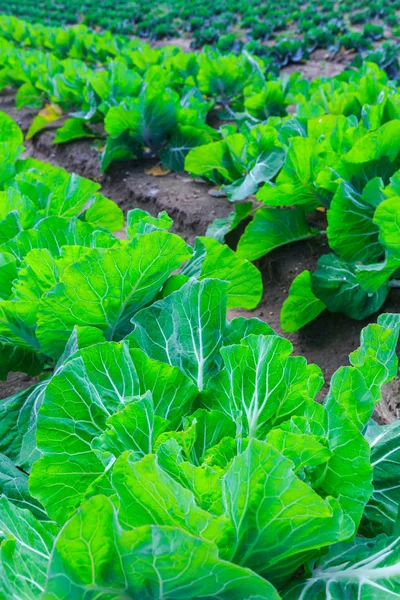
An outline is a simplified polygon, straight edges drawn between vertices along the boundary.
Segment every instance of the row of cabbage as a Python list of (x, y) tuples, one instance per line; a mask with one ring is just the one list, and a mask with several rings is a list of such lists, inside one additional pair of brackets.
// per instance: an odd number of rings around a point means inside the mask
[[(32, 0), (25, 0), (22, 6), (17, 0), (1, 0), (0, 12), (21, 17), (35, 24), (24, 24), (14, 17), (4, 18), (7, 35), (19, 41), (22, 32), (27, 32), (27, 40), (32, 37), (37, 40), (59, 35), (61, 51), (65, 47), (67, 36), (59, 34), (60, 26), (72, 25), (70, 37), (93, 33), (86, 26), (119, 34), (135, 35), (147, 40), (173, 41), (176, 37), (184, 39), (183, 44), (192, 49), (198, 49), (208, 45), (222, 52), (239, 52), (246, 50), (262, 58), (271, 70), (278, 72), (282, 66), (307, 60), (315, 49), (326, 49), (331, 59), (342, 49), (358, 52), (356, 60), (361, 56), (373, 55), (374, 59), (394, 72), (398, 71), (397, 51), (399, 32), (399, 20), (396, 11), (400, 5), (399, 0), (381, 1), (365, 8), (359, 12), (354, 11), (354, 6), (342, 3), (340, 7), (330, 0), (324, 0), (324, 4), (310, 0), (301, 6), (292, 0), (282, 8), (269, 0), (253, 2), (219, 0), (217, 5), (210, 0), (197, 0), (189, 6), (181, 0), (174, 0), (168, 5), (156, 3), (151, 6), (142, 0), (127, 4), (122, 2), (117, 6), (109, 0), (82, 2), (54, 3), (49, 0), (38, 5)], [(117, 35), (123, 44), (130, 44), (129, 38), (124, 35)]]
[(361, 346), (350, 355), (351, 366), (339, 368), (322, 403), (315, 401), (323, 385), (321, 369), (292, 354), (292, 345), (259, 319), (227, 318), (228, 307), (254, 308), (261, 296), (261, 279), (257, 268), (214, 239), (198, 237), (194, 249), (170, 230), (172, 221), (164, 212), (155, 218), (138, 209), (128, 212), (126, 225), (120, 209), (101, 194), (97, 184), (40, 161), (21, 159), (22, 133), (10, 118), (0, 113), (1, 190), (0, 195), (0, 331), (2, 376), (12, 369), (41, 376), (37, 384), (0, 402), (0, 597), (46, 600), (148, 598), (271, 600), (363, 598), (373, 597), (377, 589), (388, 597), (400, 589), (400, 541), (398, 524), (400, 451), (398, 423), (382, 427), (370, 420), (383, 388), (397, 373), (396, 345), (400, 327), (399, 315), (386, 314), (362, 331)]
[[(16, 106), (40, 109), (26, 136), (35, 136), (45, 125), (67, 115), (56, 132), (55, 144), (86, 137), (96, 141), (103, 170), (115, 160), (139, 159), (144, 156), (158, 156), (168, 170), (185, 170), (212, 183), (236, 205), (229, 218), (212, 224), (207, 234), (220, 241), (243, 221), (247, 225), (236, 250), (241, 257), (254, 261), (281, 245), (326, 234), (332, 252), (320, 258), (316, 272), (303, 272), (294, 281), (280, 318), (283, 330), (297, 331), (326, 309), (360, 320), (380, 310), (392, 287), (396, 287), (400, 260), (396, 235), (399, 206), (398, 172), (400, 143), (399, 94), (396, 84), (374, 64), (366, 63), (358, 70), (350, 69), (333, 78), (322, 78), (309, 82), (297, 75), (270, 80), (261, 61), (247, 54), (222, 56), (216, 53), (187, 54), (176, 48), (153, 49), (134, 40), (127, 47), (115, 36), (67, 30), (46, 38), (24, 24), (19, 35), (2, 42), (5, 49), (0, 73), (1, 87), (17, 86)], [(315, 210), (326, 211), (327, 222), (320, 229), (310, 224), (309, 217)], [(224, 122), (218, 129), (207, 124), (213, 112)], [(29, 45), (47, 47), (50, 51), (25, 48)], [(58, 46), (59, 58), (51, 53)], [(64, 47), (57, 36), (65, 38)]]

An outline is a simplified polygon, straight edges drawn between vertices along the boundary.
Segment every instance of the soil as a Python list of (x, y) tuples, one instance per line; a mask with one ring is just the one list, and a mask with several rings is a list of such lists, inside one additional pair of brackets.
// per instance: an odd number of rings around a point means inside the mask
[(0, 400), (6, 398), (11, 395), (15, 394), (26, 389), (32, 385), (38, 383), (39, 379), (38, 377), (31, 377), (23, 373), (9, 373), (7, 381), (0, 381)]
[(352, 60), (355, 54), (353, 51), (347, 51), (342, 49), (335, 55), (330, 54), (327, 50), (319, 49), (310, 54), (310, 58), (299, 63), (294, 64), (290, 64), (282, 69), (281, 72), (289, 75), (293, 73), (300, 72), (304, 78), (312, 80), (322, 76), (333, 77), (341, 73)]
[[(92, 140), (81, 140), (63, 145), (52, 145), (55, 127), (49, 127), (25, 143), (26, 155), (55, 164), (101, 183), (103, 193), (120, 205), (125, 212), (136, 207), (142, 208), (154, 215), (165, 209), (174, 220), (174, 231), (192, 244), (196, 235), (204, 235), (209, 224), (216, 218), (226, 217), (233, 209), (227, 198), (220, 198), (209, 195), (210, 185), (192, 179), (186, 174), (170, 173), (159, 178), (145, 172), (157, 164), (156, 160), (120, 162), (112, 165), (105, 174), (101, 173), (97, 152), (92, 146)], [(264, 294), (259, 306), (253, 311), (230, 311), (229, 318), (240, 315), (259, 317), (269, 323), (272, 328), (292, 342), (295, 354), (302, 355), (322, 369), (326, 382), (324, 392), (332, 375), (338, 367), (348, 364), (348, 356), (359, 344), (360, 331), (367, 323), (376, 321), (376, 315), (361, 322), (354, 321), (341, 314), (322, 313), (316, 320), (297, 333), (287, 334), (280, 330), (279, 321), (280, 310), (294, 276), (305, 269), (314, 270), (319, 256), (329, 251), (325, 238), (314, 238), (310, 241), (300, 242), (283, 247), (272, 252), (257, 263), (262, 273), (264, 285)], [(400, 403), (399, 398), (400, 381), (396, 381), (385, 390), (384, 401), (375, 413), (380, 422), (388, 422), (398, 417)], [(15, 109), (14, 93), (3, 91), (0, 97), (0, 109), (12, 116), (26, 133), (36, 111)], [(29, 386), (37, 381), (22, 374), (11, 374), (6, 382), (0, 382), (0, 399)], [(400, 290), (394, 289), (382, 309), (388, 312), (400, 312)]]

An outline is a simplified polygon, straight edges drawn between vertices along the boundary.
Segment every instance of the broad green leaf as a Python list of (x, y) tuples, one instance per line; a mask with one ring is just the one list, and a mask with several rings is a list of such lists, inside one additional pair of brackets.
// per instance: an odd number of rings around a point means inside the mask
[(184, 241), (177, 236), (163, 231), (155, 231), (132, 241), (131, 245), (108, 250), (92, 249), (81, 259), (64, 269), (58, 284), (41, 299), (38, 315), (37, 337), (40, 341), (41, 349), (49, 355), (58, 358), (74, 326), (94, 326), (99, 328), (108, 340), (120, 339), (131, 330), (130, 320), (135, 313), (153, 299), (170, 274), (190, 256)]
[(218, 184), (225, 183), (231, 183), (243, 176), (245, 170), (244, 157), (246, 139), (244, 135), (240, 134), (233, 134), (220, 141), (208, 144), (195, 148), (188, 153), (185, 160), (185, 170), (194, 175), (201, 176)]
[(90, 74), (90, 84), (98, 96), (103, 100), (116, 100), (122, 97), (131, 96), (136, 96), (140, 88), (142, 80), (139, 74), (131, 69), (124, 63), (117, 60), (111, 60), (106, 70), (95, 71)]
[(126, 230), (128, 239), (130, 240), (134, 239), (137, 235), (151, 232), (159, 229), (168, 231), (171, 227), (173, 223), (172, 219), (168, 215), (165, 211), (160, 212), (157, 217), (154, 217), (142, 209), (137, 208), (128, 212), (127, 217), (127, 225)]
[(368, 265), (358, 267), (357, 278), (363, 288), (372, 293), (385, 284), (395, 271), (399, 268), (400, 262), (399, 228), (400, 206), (400, 197), (392, 197), (380, 203), (374, 214), (374, 224), (378, 227), (379, 233), (379, 241), (382, 246), (382, 251), (385, 251), (385, 260), (380, 263)]
[(161, 150), (159, 154), (163, 165), (170, 170), (179, 172), (184, 170), (185, 162), (185, 158), (192, 149), (209, 143), (211, 139), (209, 132), (200, 127), (188, 125), (178, 125), (166, 149)]
[(140, 105), (137, 98), (137, 101), (128, 109), (123, 105), (111, 107), (105, 118), (105, 129), (108, 134), (114, 138), (120, 135), (126, 131), (129, 131), (132, 137), (140, 137), (141, 132)]
[(31, 302), (7, 300), (0, 302), (0, 340), (8, 345), (15, 345), (25, 350), (40, 353), (40, 345), (35, 333), (36, 325), (36, 317), (37, 305)]
[(375, 403), (375, 398), (361, 369), (353, 367), (340, 367), (332, 377), (329, 393), (325, 401), (325, 406), (329, 412), (331, 402), (338, 402), (352, 423), (362, 432), (364, 427), (372, 415)]
[(19, 110), (22, 108), (26, 107), (34, 109), (39, 109), (42, 107), (43, 103), (42, 97), (40, 93), (34, 86), (31, 82), (26, 82), (19, 87), (15, 99), (16, 108)]
[(9, 372), (23, 372), (31, 376), (39, 375), (43, 369), (44, 357), (38, 356), (36, 352), (16, 345), (11, 343), (7, 344), (7, 343), (0, 342), (0, 380), (5, 380)]
[(211, 541), (220, 542), (226, 533), (227, 521), (207, 512), (197, 506), (193, 494), (178, 483), (159, 466), (156, 455), (149, 454), (138, 460), (126, 453), (115, 462), (112, 471), (112, 485), (116, 492), (118, 500), (118, 518), (121, 525), (124, 529), (129, 530), (142, 525), (165, 525), (173, 527), (178, 527), (194, 535), (198, 535)]
[(127, 98), (124, 104), (110, 108), (105, 118), (105, 131), (114, 138), (128, 131), (132, 139), (137, 143), (149, 148), (154, 152), (160, 150), (174, 130), (176, 123), (176, 114), (178, 102), (178, 97), (173, 91), (162, 89), (154, 85), (147, 86), (137, 98)]
[(32, 249), (24, 258), (24, 262), (13, 285), (13, 300), (24, 302), (38, 302), (42, 295), (51, 289), (58, 281), (58, 273), (56, 261), (48, 250), (44, 248), (42, 249)]
[(0, 217), (2, 218), (1, 225), (0, 242), (4, 243), (19, 233), (23, 229), (33, 227), (37, 216), (37, 203), (23, 193), (18, 189), (12, 186), (14, 179), (11, 179), (8, 185), (4, 191), (0, 192)]
[[(139, 383), (135, 369), (126, 344), (104, 343), (83, 349), (80, 354), (70, 360), (48, 384), (44, 400), (39, 413), (36, 436), (38, 447), (43, 456), (34, 464), (29, 483), (32, 495), (41, 501), (50, 517), (60, 522), (65, 522), (75, 509), (89, 485), (104, 473), (105, 467), (92, 448), (92, 441), (103, 433), (106, 427), (107, 418), (133, 397), (140, 394)], [(64, 486), (67, 478), (70, 485)]]
[(364, 290), (370, 294), (374, 294), (383, 288), (388, 285), (389, 280), (393, 274), (399, 267), (399, 263), (397, 258), (386, 257), (383, 262), (367, 265), (357, 264), (355, 265), (356, 279), (357, 282), (362, 288)]
[(366, 163), (377, 159), (383, 156), (387, 157), (391, 162), (396, 158), (400, 150), (399, 136), (400, 128), (400, 120), (393, 120), (388, 122), (376, 130), (369, 133), (357, 141), (349, 152), (345, 155), (345, 160), (350, 163)]
[(334, 545), (316, 564), (309, 578), (300, 582), (294, 582), (283, 596), (284, 600), (304, 600), (311, 598), (318, 600), (341, 600), (345, 597), (353, 599), (372, 599), (395, 598), (398, 594), (400, 579), (400, 538), (389, 538), (385, 536), (379, 536), (373, 540), (357, 538), (350, 542)]
[(396, 171), (390, 178), (390, 182), (383, 190), (384, 197), (389, 198), (396, 196), (399, 196), (400, 190), (400, 171)]
[(112, 162), (116, 161), (132, 159), (136, 156), (140, 155), (140, 147), (138, 143), (134, 141), (126, 130), (125, 132), (114, 138), (109, 136), (106, 139), (106, 143), (104, 148), (100, 155), (100, 163), (102, 172), (106, 171)]
[(219, 468), (225, 470), (236, 455), (237, 449), (236, 440), (233, 438), (225, 437), (215, 446), (206, 451), (205, 457), (203, 465), (209, 465), (213, 468)]
[[(165, 598), (179, 598), (183, 600), (194, 600), (207, 597), (219, 600), (279, 600), (279, 595), (271, 584), (251, 571), (223, 560), (219, 557), (215, 545), (203, 539), (192, 536), (180, 529), (164, 527), (141, 527), (131, 532), (124, 534), (121, 542), (123, 562), (131, 589), (145, 599), (160, 598), (160, 585)], [(178, 557), (171, 565), (171, 556)], [(147, 583), (144, 590), (143, 581)], [(178, 560), (181, 555), (184, 560)]]
[(90, 224), (74, 218), (70, 219), (56, 216), (52, 216), (41, 220), (34, 228), (26, 231), (22, 231), (14, 238), (0, 247), (0, 251), (11, 253), (17, 258), (21, 260), (25, 257), (28, 252), (34, 248), (47, 248), (54, 257), (58, 257), (61, 255), (63, 246), (77, 245), (92, 248), (98, 247), (103, 248), (108, 248), (117, 245), (118, 241), (109, 231), (102, 229), (97, 229)]
[(297, 473), (306, 467), (310, 467), (318, 465), (328, 461), (331, 455), (329, 448), (321, 442), (323, 440), (312, 434), (296, 433), (279, 427), (270, 431), (266, 439), (266, 441), (287, 458), (293, 462), (295, 472)]
[(14, 256), (8, 253), (0, 253), (0, 300), (5, 300), (10, 298), (12, 292), (13, 282), (17, 277), (17, 263)]
[[(77, 353), (71, 348), (72, 354), (63, 367), (59, 368), (48, 385), (39, 417), (36, 437), (39, 449), (43, 456), (34, 466), (30, 479), (30, 486), (35, 496), (41, 498), (47, 510), (56, 520), (65, 521), (91, 485), (108, 470), (117, 456), (126, 450), (133, 450), (145, 454), (151, 450), (156, 439), (169, 422), (174, 426), (178, 426), (189, 411), (197, 391), (193, 383), (177, 369), (150, 359), (139, 350), (129, 350), (126, 344), (104, 343), (84, 348)], [(65, 488), (65, 476), (71, 484)]]
[(242, 308), (251, 309), (256, 307), (262, 297), (262, 286), (261, 275), (257, 268), (239, 256), (229, 248), (210, 238), (202, 237), (197, 237), (193, 256), (183, 268), (181, 274), (199, 279), (212, 278), (228, 281), (227, 309)]
[(396, 313), (383, 313), (378, 316), (377, 324), (384, 328), (389, 329), (397, 333), (400, 331), (400, 316)]
[[(249, 157), (245, 176), (241, 178), (229, 185), (223, 187), (230, 201), (235, 202), (244, 200), (257, 192), (260, 184), (271, 181), (280, 170), (284, 164), (285, 160), (285, 152), (283, 148), (273, 145), (265, 144), (266, 147), (257, 148), (255, 157)], [(251, 153), (251, 145), (249, 145), (248, 152)]]
[(99, 330), (94, 327), (87, 327), (74, 327), (74, 328), (61, 356), (56, 364), (54, 374), (56, 374), (72, 356), (81, 349), (106, 341), (103, 335)]
[(275, 188), (268, 184), (261, 188), (257, 195), (258, 200), (270, 206), (302, 206), (307, 210), (312, 210), (316, 207), (325, 204), (325, 195), (322, 190), (318, 190), (315, 180), (319, 164), (317, 152), (317, 146), (314, 139), (297, 136), (290, 139), (290, 145), (284, 166), (277, 178)]
[(61, 127), (57, 129), (56, 135), (54, 139), (54, 144), (65, 143), (74, 140), (84, 138), (88, 138), (95, 137), (95, 135), (86, 122), (85, 119), (79, 118), (70, 118), (65, 121)]
[(253, 219), (246, 228), (238, 243), (237, 250), (238, 256), (251, 260), (255, 260), (268, 253), (278, 247), (289, 243), (307, 239), (317, 234), (318, 230), (309, 226), (306, 220), (303, 210), (299, 208), (289, 209), (262, 208), (257, 210)]
[(138, 349), (131, 349), (130, 354), (136, 369), (140, 385), (140, 389), (141, 393), (150, 392), (153, 400), (155, 414), (163, 419), (167, 419), (173, 428), (178, 427), (181, 423), (184, 416), (189, 413), (193, 402), (198, 393), (197, 388), (190, 378), (184, 375), (181, 370), (168, 364), (149, 358), (145, 353)]
[(154, 414), (154, 407), (151, 393), (147, 392), (144, 396), (138, 398), (134, 398), (128, 403), (122, 406), (106, 420), (105, 431), (97, 438), (93, 442), (93, 447), (102, 451), (110, 453), (117, 457), (124, 453), (127, 449), (135, 452), (136, 456), (144, 456), (153, 452), (153, 446), (158, 437), (169, 425), (168, 421), (159, 417)]
[(0, 453), (0, 496), (3, 496), (19, 508), (28, 510), (38, 519), (48, 520), (46, 513), (37, 501), (30, 495), (28, 487), (28, 475), (16, 467), (12, 461), (4, 455)]
[[(178, 478), (175, 472), (171, 475), (179, 480), (182, 484), (193, 492), (197, 505), (215, 515), (223, 515), (222, 488), (221, 482), (224, 471), (216, 465), (211, 466), (205, 462), (200, 466), (194, 466), (192, 463), (182, 460), (178, 465)], [(229, 439), (233, 441), (233, 438), (223, 438), (224, 441)], [(227, 460), (224, 466), (226, 467), (229, 461)]]
[(218, 184), (225, 184), (223, 188), (231, 202), (243, 201), (258, 190), (259, 184), (271, 180), (281, 168), (285, 159), (285, 152), (279, 141), (277, 132), (274, 128), (264, 125), (257, 125), (246, 134), (234, 132), (224, 136), (223, 140), (202, 146), (190, 151), (185, 161), (185, 169), (194, 175), (199, 175)]
[(93, 202), (85, 211), (83, 215), (85, 221), (91, 224), (92, 226), (107, 229), (113, 232), (121, 230), (124, 225), (124, 215), (122, 210), (116, 203), (102, 195), (95, 193)]
[[(372, 413), (373, 408), (381, 399), (382, 387), (396, 377), (398, 370), (398, 361), (396, 350), (400, 327), (400, 318), (398, 314), (383, 313), (379, 316), (376, 324), (370, 324), (361, 330), (360, 347), (349, 355), (349, 360), (352, 366), (340, 368), (333, 376), (330, 394), (334, 395), (352, 421), (361, 431), (366, 426)], [(353, 402), (355, 396), (358, 403)]]
[(203, 409), (197, 409), (187, 420), (188, 422), (195, 423), (195, 429), (196, 435), (191, 454), (191, 461), (195, 464), (201, 464), (208, 450), (218, 444), (223, 438), (228, 437), (234, 438), (236, 434), (236, 430), (235, 423), (226, 415), (221, 412), (216, 410), (212, 411), (208, 411)]
[(379, 310), (384, 302), (389, 291), (387, 284), (382, 286), (374, 293), (369, 293), (364, 290), (358, 282), (356, 277), (355, 264), (342, 260), (333, 254), (328, 254), (321, 257), (318, 261), (318, 266), (316, 271), (311, 275), (312, 287), (312, 292), (325, 304), (329, 311), (334, 312), (342, 312), (352, 318), (361, 320)]
[(399, 480), (400, 458), (400, 446), (399, 442), (400, 422), (395, 422), (385, 426), (379, 426), (374, 423), (367, 428), (365, 435), (370, 445), (371, 451), (371, 462), (373, 470), (373, 481), (374, 491), (365, 509), (361, 525), (361, 534), (370, 537), (383, 533), (390, 535), (394, 533), (394, 529), (398, 520), (398, 515), (400, 500), (400, 485)]
[(218, 280), (208, 279), (199, 282), (192, 278), (181, 288), (165, 298), (138, 312), (132, 321), (134, 329), (128, 338), (131, 344), (140, 348), (152, 358), (178, 367), (195, 381), (200, 391), (204, 389), (210, 376), (217, 370), (217, 354), (222, 342), (225, 325), (227, 284)]
[(19, 157), (22, 153), (25, 148), (20, 144), (5, 142), (0, 142), (0, 158), (2, 167), (0, 175), (0, 186), (7, 182), (10, 178), (14, 176), (16, 171), (16, 164)]
[[(330, 247), (339, 254), (342, 259), (357, 262), (370, 263), (380, 259), (383, 253), (382, 245), (378, 239), (379, 235), (379, 230), (375, 220), (373, 221), (374, 213), (377, 207), (377, 199), (384, 200), (380, 188), (384, 183), (376, 177), (368, 183), (361, 195), (347, 182), (342, 182), (333, 198), (327, 214), (328, 223), (327, 234)], [(372, 201), (368, 198), (374, 190)]]
[(22, 132), (20, 128), (14, 120), (14, 119), (1, 110), (0, 112), (0, 143), (6, 143), (10, 145), (20, 146), (24, 142), (24, 137)]
[(269, 429), (295, 414), (303, 414), (313, 402), (322, 384), (322, 377), (319, 368), (314, 365), (308, 365), (303, 357), (290, 357), (293, 348), (289, 341), (276, 335), (248, 335), (239, 344), (223, 347), (220, 352), (225, 366), (210, 382), (206, 402), (212, 408), (217, 409), (231, 417), (241, 429), (244, 437), (262, 437)]
[(241, 343), (242, 338), (244, 338), (250, 335), (277, 335), (266, 322), (257, 318), (237, 317), (227, 322), (224, 338), (224, 346)]
[(350, 363), (361, 371), (373, 395), (376, 404), (381, 398), (381, 387), (396, 377), (398, 370), (398, 361), (396, 350), (399, 334), (400, 319), (397, 314), (383, 314), (379, 316), (377, 324), (370, 324), (361, 331), (360, 347), (349, 355)]
[(0, 402), (0, 430), (1, 436), (0, 451), (13, 461), (14, 464), (27, 470), (31, 468), (33, 462), (39, 458), (40, 454), (37, 449), (35, 436), (37, 415), (43, 400), (48, 381), (45, 380), (35, 385), (8, 398)]
[(259, 61), (248, 54), (244, 54), (240, 56), (231, 55), (221, 55), (215, 56), (205, 53), (200, 57), (200, 69), (197, 78), (200, 91), (208, 96), (212, 97), (221, 98), (225, 101), (235, 97), (243, 92), (244, 88), (248, 85), (250, 78), (254, 84), (265, 85), (265, 78)]
[[(0, 222), (0, 244), (3, 244), (14, 237), (20, 232), (22, 228), (20, 218), (19, 211), (16, 210), (17, 206), (12, 203), (12, 210), (9, 212), (7, 208), (7, 204), (6, 203), (0, 208), (4, 209), (5, 216)], [(0, 193), (6, 195), (5, 191)]]
[(316, 297), (312, 290), (311, 283), (311, 276), (310, 271), (306, 270), (295, 277), (290, 287), (288, 296), (282, 306), (280, 318), (282, 330), (288, 332), (298, 331), (299, 329), (315, 319), (326, 308), (324, 303), (320, 299)]
[(0, 500), (0, 537), (2, 541), (0, 549), (0, 593), (3, 598), (36, 599), (41, 600), (47, 577), (47, 570), (50, 560), (53, 543), (57, 530), (54, 524), (36, 520), (30, 511), (15, 506), (3, 496)]
[(176, 442), (178, 445), (183, 458), (189, 461), (192, 455), (194, 446), (196, 439), (196, 422), (189, 423), (185, 420), (183, 428), (178, 431), (167, 431), (161, 434), (157, 440), (155, 447), (157, 451), (161, 445), (165, 444), (172, 441)]
[[(4, 400), (0, 404), (0, 417), (1, 421), (0, 432), (2, 441), (0, 445), (1, 451), (13, 460), (15, 464), (29, 471), (32, 465), (40, 456), (36, 443), (36, 425), (38, 412), (43, 400), (49, 379), (45, 378), (37, 384)], [(86, 328), (75, 328), (54, 371), (55, 374), (71, 356), (80, 349), (105, 340), (98, 329), (88, 327)], [(21, 363), (18, 370), (26, 370), (25, 365)]]
[(261, 574), (273, 581), (286, 580), (304, 560), (303, 553), (313, 551), (318, 552), (320, 548), (350, 537), (354, 531), (354, 524), (351, 519), (345, 516), (334, 498), (322, 498), (306, 483), (300, 481), (293, 471), (294, 465), (271, 445), (257, 440), (251, 440), (245, 451), (234, 459), (223, 480), (224, 500), (227, 511), (234, 525), (235, 537), (231, 552), (232, 560)]
[(81, 600), (85, 597), (92, 597), (93, 587), (96, 587), (97, 592), (103, 588), (104, 593), (115, 593), (115, 600), (126, 589), (126, 581), (124, 576), (121, 553), (118, 547), (116, 538), (120, 534), (115, 510), (110, 500), (104, 496), (95, 496), (85, 503), (65, 525), (57, 538), (49, 567), (47, 582), (43, 596), (43, 600), (66, 600), (72, 598)]
[[(372, 493), (372, 469), (370, 463), (370, 453), (368, 444), (359, 431), (359, 422), (354, 423), (351, 419), (352, 414), (348, 412), (349, 391), (347, 386), (342, 386), (342, 376), (334, 376), (330, 392), (325, 400), (325, 408), (323, 420), (327, 442), (332, 455), (325, 465), (317, 466), (310, 475), (310, 480), (314, 488), (323, 490), (326, 495), (335, 497), (344, 511), (358, 527), (365, 505)], [(353, 476), (356, 471), (357, 477)], [(366, 388), (362, 388), (363, 393)]]
[(34, 167), (20, 171), (10, 185), (33, 202), (40, 218), (51, 216), (61, 216), (69, 218), (79, 215), (86, 205), (100, 188), (100, 184), (79, 176), (75, 173), (71, 174), (59, 167), (55, 167), (46, 163), (39, 164)]
[(211, 542), (191, 535), (178, 527), (158, 526), (142, 526), (126, 532), (119, 530), (116, 512), (110, 501), (102, 495), (89, 500), (63, 528), (57, 540), (45, 593), (44, 600), (68, 600), (72, 597), (79, 599), (92, 597), (94, 583), (97, 593), (116, 600), (127, 594), (145, 600), (153, 600), (161, 598), (192, 600), (208, 597), (220, 600), (279, 600), (279, 595), (270, 583), (248, 570), (219, 559), (217, 547)]

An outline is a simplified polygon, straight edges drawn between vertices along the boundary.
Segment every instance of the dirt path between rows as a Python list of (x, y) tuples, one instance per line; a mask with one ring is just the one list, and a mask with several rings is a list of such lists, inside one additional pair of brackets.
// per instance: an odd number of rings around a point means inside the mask
[[(174, 231), (192, 244), (196, 235), (204, 235), (209, 224), (217, 217), (225, 217), (231, 212), (232, 206), (227, 199), (209, 196), (207, 184), (194, 181), (186, 174), (171, 173), (160, 178), (144, 173), (158, 161), (132, 161), (114, 164), (105, 174), (101, 173), (97, 153), (92, 147), (92, 140), (82, 140), (62, 145), (53, 146), (54, 130), (50, 128), (37, 135), (34, 139), (26, 142), (26, 155), (64, 167), (69, 171), (100, 182), (102, 186), (102, 193), (118, 203), (125, 212), (136, 207), (142, 208), (154, 215), (165, 209), (174, 220)], [(327, 382), (338, 367), (348, 364), (348, 354), (358, 346), (361, 329), (369, 322), (375, 322), (376, 316), (361, 322), (353, 321), (343, 315), (324, 312), (313, 322), (298, 333), (286, 334), (281, 331), (279, 325), (280, 309), (294, 277), (304, 269), (314, 270), (319, 256), (329, 251), (326, 241), (316, 238), (310, 241), (292, 244), (274, 251), (257, 263), (262, 273), (264, 285), (264, 294), (258, 308), (252, 311), (231, 311), (230, 317), (241, 315), (258, 317), (268, 322), (273, 329), (290, 340), (294, 347), (294, 353), (305, 356), (307, 360), (320, 366)], [(3, 93), (0, 97), (0, 108), (14, 118), (26, 133), (35, 112), (28, 110), (16, 111), (14, 103), (14, 95)], [(7, 382), (0, 382), (0, 399), (28, 386), (31, 380), (24, 375), (11, 374)], [(398, 382), (386, 389), (386, 404), (389, 408), (390, 415), (383, 406), (379, 414), (387, 421), (398, 413)], [(393, 290), (383, 308), (385, 312), (400, 312), (400, 290)]]

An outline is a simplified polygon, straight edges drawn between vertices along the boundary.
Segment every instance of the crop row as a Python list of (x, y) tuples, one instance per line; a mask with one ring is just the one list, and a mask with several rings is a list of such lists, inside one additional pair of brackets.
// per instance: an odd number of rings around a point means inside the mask
[[(33, 0), (26, 0), (22, 3), (15, 0), (1, 0), (0, 5), (1, 12), (52, 26), (84, 24), (97, 29), (101, 28), (120, 34), (133, 35), (156, 40), (167, 38), (190, 38), (192, 47), (199, 48), (207, 44), (214, 45), (223, 51), (238, 50), (247, 43), (252, 52), (264, 54), (269, 51), (267, 43), (273, 39), (277, 56), (291, 45), (287, 60), (298, 62), (315, 48), (326, 48), (332, 53), (337, 52), (340, 47), (359, 50), (371, 48), (374, 42), (385, 37), (398, 36), (400, 31), (397, 11), (400, 7), (398, 0), (373, 2), (372, 6), (364, 0), (355, 7), (353, 1), (336, 3), (331, 0), (321, 2), (307, 1), (300, 6), (293, 0), (286, 2), (283, 8), (270, 0), (246, 2), (242, 0), (212, 2), (196, 0), (189, 5), (181, 0), (172, 0), (168, 4), (156, 2), (151, 5), (143, 0), (119, 2), (117, 6), (108, 0), (63, 1), (55, 2), (49, 0), (38, 3)], [(361, 24), (365, 26), (362, 32), (357, 29)]]
[[(352, 318), (362, 319), (380, 310), (392, 286), (397, 288), (400, 259), (396, 235), (400, 206), (399, 172), (400, 164), (400, 96), (396, 83), (374, 64), (366, 62), (359, 70), (348, 70), (333, 78), (322, 78), (309, 82), (296, 75), (279, 79), (266, 78), (262, 62), (248, 54), (222, 56), (216, 53), (186, 54), (175, 48), (155, 50), (136, 42), (121, 48), (119, 39), (102, 34), (66, 33), (63, 46), (55, 37), (47, 37), (48, 49), (58, 47), (59, 58), (48, 52), (19, 48), (4, 40), (3, 68), (0, 74), (2, 86), (20, 86), (16, 97), (17, 107), (42, 107), (27, 133), (28, 138), (36, 134), (47, 124), (70, 114), (57, 131), (55, 144), (85, 137), (97, 140), (103, 170), (114, 160), (136, 159), (155, 154), (169, 170), (184, 170), (217, 185), (236, 207), (227, 219), (213, 223), (207, 234), (220, 241), (242, 222), (247, 224), (237, 247), (239, 257), (254, 261), (281, 245), (325, 234), (332, 252), (320, 258), (316, 273), (303, 272), (294, 281), (281, 313), (282, 329), (295, 332), (325, 310), (344, 313)], [(216, 129), (206, 124), (210, 111), (229, 121)], [(320, 229), (310, 224), (310, 216), (316, 209), (327, 216)], [(25, 23), (20, 32), (31, 31), (30, 43), (45, 44)], [(26, 45), (26, 32), (19, 40)], [(85, 60), (72, 57), (78, 54)]]
[(319, 368), (292, 354), (291, 342), (276, 335), (264, 321), (240, 317), (227, 322), (227, 308), (254, 308), (261, 296), (261, 279), (257, 268), (212, 238), (197, 238), (194, 249), (169, 230), (173, 222), (164, 212), (154, 218), (138, 208), (128, 213), (126, 225), (119, 207), (102, 195), (97, 184), (40, 161), (21, 158), (23, 135), (13, 120), (0, 112), (0, 294), (1, 377), (13, 369), (42, 376), (37, 384), (0, 402), (0, 597), (46, 600), (145, 598), (280, 600), (362, 598), (374, 594), (376, 587), (389, 597), (397, 587), (400, 552), (397, 519), (399, 500), (399, 423), (381, 427), (370, 420), (375, 406), (381, 399), (381, 387), (395, 377), (397, 369), (396, 345), (400, 328), (400, 316), (385, 314), (362, 331), (361, 346), (350, 355), (350, 366), (337, 370), (323, 403), (315, 401), (324, 382)]
[[(373, 61), (390, 71), (392, 76), (397, 75), (399, 67), (397, 56), (398, 52), (400, 28), (389, 29), (389, 22), (383, 25), (368, 22), (368, 16), (359, 21), (365, 23), (362, 31), (350, 29), (342, 13), (319, 13), (315, 7), (311, 7), (306, 11), (293, 11), (293, 18), (288, 20), (290, 31), (276, 34), (273, 39), (269, 39), (272, 30), (284, 28), (287, 17), (286, 7), (278, 11), (285, 14), (277, 21), (259, 22), (250, 17), (252, 32), (235, 28), (229, 34), (229, 24), (222, 18), (216, 27), (203, 28), (204, 18), (202, 12), (210, 12), (210, 8), (203, 4), (198, 10), (199, 16), (193, 17), (193, 6), (187, 8), (194, 22), (190, 45), (192, 50), (202, 48), (207, 51), (214, 50), (224, 54), (231, 53), (239, 54), (245, 51), (259, 57), (271, 72), (277, 75), (280, 68), (292, 64), (304, 63), (315, 50), (327, 50), (326, 58), (333, 59), (340, 52), (351, 52), (355, 63), (359, 63), (361, 58)], [(39, 40), (45, 48), (52, 48), (52, 39), (57, 38), (57, 43), (54, 47), (54, 51), (64, 50), (66, 41), (74, 39), (105, 40), (113, 38), (122, 49), (141, 45), (137, 39), (116, 32), (112, 34), (108, 26), (106, 30), (92, 29), (81, 23), (69, 28), (41, 25), (2, 15), (0, 19), (2, 24), (2, 33), (20, 43), (36, 46)], [(141, 37), (151, 39), (162, 37), (161, 30), (170, 27), (162, 10), (159, 35), (155, 26), (149, 26), (149, 33)], [(186, 48), (190, 44), (186, 40), (176, 42)], [(140, 9), (142, 17), (147, 11)], [(392, 25), (398, 22), (396, 17)]]

